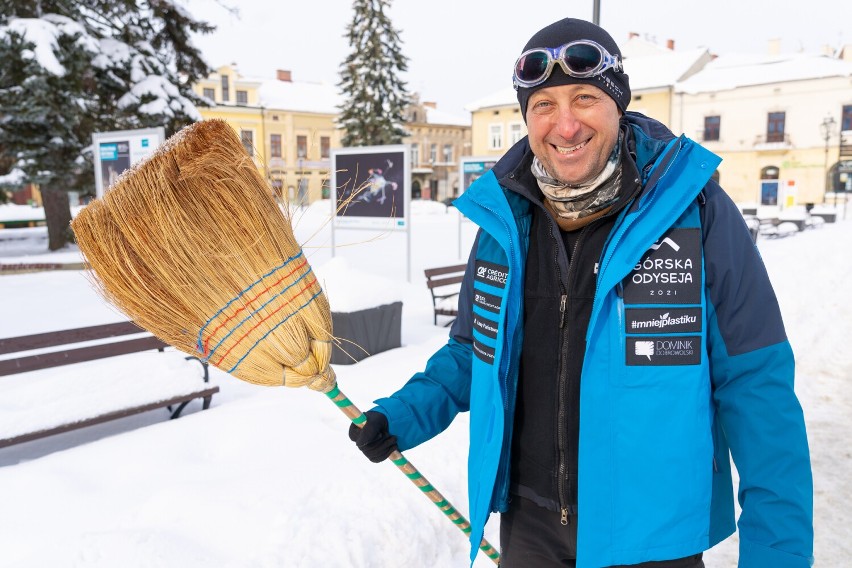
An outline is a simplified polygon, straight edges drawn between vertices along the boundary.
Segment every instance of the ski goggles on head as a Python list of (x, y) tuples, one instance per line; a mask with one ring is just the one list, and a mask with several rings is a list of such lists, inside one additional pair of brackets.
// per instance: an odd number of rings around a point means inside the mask
[(519, 57), (514, 66), (513, 83), (516, 90), (521, 87), (530, 88), (545, 82), (549, 77), (553, 69), (554, 64), (558, 63), (567, 75), (577, 78), (587, 78), (599, 75), (611, 68), (616, 72), (623, 72), (622, 62), (618, 55), (613, 56), (602, 46), (590, 40), (578, 40), (563, 45), (557, 48), (536, 48), (526, 51)]

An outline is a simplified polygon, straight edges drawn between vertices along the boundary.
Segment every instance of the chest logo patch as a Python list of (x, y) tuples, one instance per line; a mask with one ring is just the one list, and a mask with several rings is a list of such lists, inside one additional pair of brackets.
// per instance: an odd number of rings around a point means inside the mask
[(700, 232), (699, 228), (689, 229), (679, 228), (670, 230), (648, 249), (623, 282), (624, 304), (697, 304), (701, 302), (702, 278), (702, 250), (700, 240)]
[(698, 365), (701, 361), (701, 336), (672, 336), (668, 337), (627, 337), (626, 365), (631, 366), (661, 366), (684, 365)]
[(506, 281), (508, 274), (508, 267), (485, 261), (477, 260), (475, 264), (475, 281), (498, 288), (505, 288)]
[(671, 333), (698, 332), (702, 331), (702, 308), (684, 308), (669, 306), (657, 308), (629, 308), (625, 310), (626, 334), (648, 334)]

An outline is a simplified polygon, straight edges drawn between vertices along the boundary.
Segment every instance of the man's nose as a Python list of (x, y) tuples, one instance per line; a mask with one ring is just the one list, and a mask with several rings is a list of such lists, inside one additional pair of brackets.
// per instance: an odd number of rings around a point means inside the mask
[(567, 140), (571, 140), (578, 132), (581, 128), (581, 124), (577, 116), (573, 111), (570, 106), (565, 106), (560, 108), (556, 116), (554, 127), (555, 132)]

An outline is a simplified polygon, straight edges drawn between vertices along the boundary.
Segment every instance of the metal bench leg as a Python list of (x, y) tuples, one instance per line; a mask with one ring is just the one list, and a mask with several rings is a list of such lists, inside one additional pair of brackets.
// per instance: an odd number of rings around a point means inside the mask
[[(174, 419), (179, 417), (184, 408), (188, 405), (190, 401), (183, 401), (171, 414), (170, 419)], [(168, 408), (171, 410), (171, 407)]]

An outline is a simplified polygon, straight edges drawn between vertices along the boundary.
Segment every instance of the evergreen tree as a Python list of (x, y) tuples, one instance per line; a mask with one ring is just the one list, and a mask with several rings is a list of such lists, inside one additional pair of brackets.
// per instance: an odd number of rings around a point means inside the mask
[[(50, 250), (61, 248), (70, 237), (69, 224), (71, 219), (67, 189), (73, 189), (71, 182), (81, 174), (81, 155), (84, 148), (90, 145), (91, 131), (85, 127), (92, 122), (88, 115), (93, 111), (92, 100), (85, 80), (89, 77), (90, 52), (82, 28), (63, 16), (47, 15), (37, 23), (32, 19), (12, 21), (0, 38), (0, 134), (0, 142), (11, 171), (0, 182), (7, 188), (33, 183), (40, 185), (48, 228)], [(52, 54), (36, 56), (37, 44), (25, 37), (27, 30), (38, 29), (53, 39)]]
[(345, 99), (338, 122), (347, 132), (342, 140), (344, 146), (380, 145), (400, 143), (406, 134), (402, 127), (405, 109), (411, 100), (400, 74), (407, 70), (407, 58), (402, 54), (399, 35), (394, 29), (386, 13), (390, 4), (389, 0), (354, 0), (352, 21), (347, 27), (347, 35), (352, 52), (340, 66), (341, 86)]
[(91, 137), (93, 132), (164, 126), (168, 135), (201, 117), (195, 106), (204, 104), (190, 87), (211, 71), (189, 40), (189, 32), (209, 33), (214, 27), (196, 20), (171, 0), (0, 0), (0, 162), (10, 171), (0, 177), (0, 189), (33, 183), (41, 185), (51, 250), (63, 247), (69, 235), (70, 210), (66, 190), (94, 193), (94, 176)]

